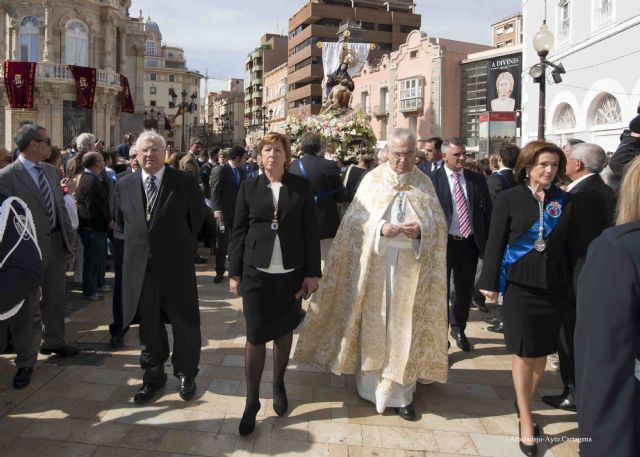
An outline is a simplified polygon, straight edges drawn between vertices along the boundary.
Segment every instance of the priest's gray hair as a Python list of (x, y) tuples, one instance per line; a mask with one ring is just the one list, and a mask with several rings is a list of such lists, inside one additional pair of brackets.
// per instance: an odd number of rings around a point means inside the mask
[(76, 144), (78, 152), (84, 152), (93, 151), (95, 148), (96, 136), (90, 133), (81, 133), (76, 139)]
[(606, 154), (603, 148), (596, 144), (588, 143), (580, 143), (573, 146), (571, 152), (571, 156), (573, 159), (581, 161), (589, 172), (596, 173), (600, 173), (604, 168), (606, 160)]
[(141, 148), (142, 142), (147, 141), (151, 141), (157, 144), (160, 144), (162, 149), (166, 147), (166, 142), (163, 136), (159, 134), (154, 130), (146, 130), (141, 133), (136, 141), (136, 148)]
[(402, 142), (411, 140), (417, 149), (417, 138), (415, 134), (409, 129), (405, 128), (394, 128), (391, 132), (389, 139), (389, 144), (394, 139)]

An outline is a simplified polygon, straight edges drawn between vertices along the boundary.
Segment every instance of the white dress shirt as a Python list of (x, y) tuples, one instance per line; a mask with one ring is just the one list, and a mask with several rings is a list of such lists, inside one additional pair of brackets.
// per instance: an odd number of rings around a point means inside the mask
[(567, 186), (566, 191), (569, 192), (574, 188), (582, 181), (591, 176), (595, 174), (593, 173), (589, 173), (579, 178), (571, 183)]
[[(159, 192), (165, 170), (165, 166), (163, 166), (160, 170), (153, 175), (156, 179), (156, 186)], [(144, 187), (146, 193), (146, 181), (147, 177), (151, 176), (150, 174), (146, 172), (142, 167), (141, 169), (141, 175), (143, 186)]]
[[(459, 218), (456, 201), (454, 180), (452, 177), (453, 172), (445, 164), (443, 167), (445, 171), (449, 184), (452, 202), (452, 209), (453, 207), (451, 223), (448, 231), (449, 235), (457, 236), (461, 236)], [(471, 206), (469, 202), (466, 181), (464, 175), (464, 169), (457, 173), (460, 175), (458, 179), (467, 202), (467, 207), (469, 218), (472, 218)], [(471, 234), (473, 234), (473, 227), (471, 223)]]

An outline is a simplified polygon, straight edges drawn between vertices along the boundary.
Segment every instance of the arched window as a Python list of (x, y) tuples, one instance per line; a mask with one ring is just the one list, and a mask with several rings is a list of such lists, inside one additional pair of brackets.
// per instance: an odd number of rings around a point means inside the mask
[(88, 27), (82, 22), (78, 20), (72, 20), (67, 24), (65, 34), (65, 62), (69, 65), (73, 65), (88, 66), (89, 58), (89, 38)]
[(612, 94), (605, 94), (600, 100), (594, 110), (593, 125), (601, 125), (618, 124), (622, 122), (621, 109), (617, 100)]
[(19, 30), (20, 60), (25, 61), (37, 62), (40, 58), (39, 47), (39, 22), (37, 18), (33, 16), (26, 16), (21, 21)]
[(558, 108), (556, 121), (554, 126), (556, 130), (563, 130), (572, 129), (576, 127), (576, 120), (575, 116), (574, 111), (570, 105), (566, 103), (564, 103)]
[(146, 55), (151, 56), (155, 56), (156, 54), (156, 49), (155, 42), (153, 41), (148, 41), (146, 42), (145, 51)]

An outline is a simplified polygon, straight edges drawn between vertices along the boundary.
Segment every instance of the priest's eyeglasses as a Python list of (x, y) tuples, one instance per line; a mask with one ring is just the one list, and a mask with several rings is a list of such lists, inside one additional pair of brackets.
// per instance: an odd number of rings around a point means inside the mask
[(403, 159), (408, 160), (414, 157), (416, 153), (414, 152), (401, 153), (397, 152), (393, 152), (392, 155), (393, 155), (395, 159), (399, 160)]

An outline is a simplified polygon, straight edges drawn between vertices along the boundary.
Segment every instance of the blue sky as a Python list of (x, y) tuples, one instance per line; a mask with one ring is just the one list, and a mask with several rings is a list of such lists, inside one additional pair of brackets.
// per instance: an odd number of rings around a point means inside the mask
[[(140, 10), (159, 24), (165, 43), (184, 47), (189, 69), (200, 70), (204, 75), (206, 68), (212, 78), (209, 82), (209, 90), (222, 89), (225, 79), (232, 77), (244, 78), (244, 61), (247, 53), (258, 45), (260, 37), (265, 33), (287, 33), (288, 17), (304, 4), (305, 0), (133, 0), (130, 13), (135, 18)], [(432, 36), (486, 44), (490, 44), (490, 25), (500, 19), (522, 10), (522, 0), (416, 0), (417, 12), (422, 15), (422, 30)]]

